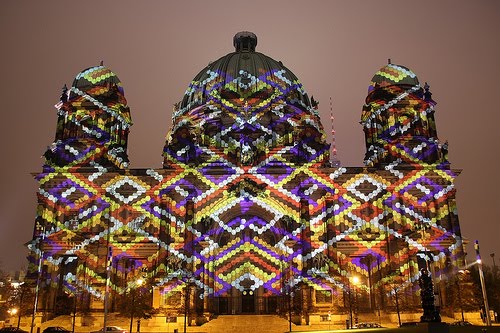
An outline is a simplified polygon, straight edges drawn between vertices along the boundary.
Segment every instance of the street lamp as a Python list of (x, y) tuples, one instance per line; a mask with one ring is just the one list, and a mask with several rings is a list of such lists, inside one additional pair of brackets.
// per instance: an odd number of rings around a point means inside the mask
[(37, 222), (36, 225), (36, 239), (34, 243), (30, 244), (31, 246), (30, 250), (34, 251), (38, 256), (38, 260), (37, 277), (36, 281), (34, 302), (31, 322), (30, 333), (33, 333), (35, 322), (36, 315), (38, 308), (38, 304), (39, 294), (41, 279), (43, 258), (44, 256), (43, 247), (43, 243), (45, 239), (45, 226), (44, 226)]
[(11, 317), (17, 316), (15, 315), (18, 313), (18, 309), (16, 308), (12, 308), (7, 311), (10, 316)]
[[(354, 302), (355, 306), (354, 310), (355, 316), (354, 320), (356, 323), (357, 325), (359, 312), (358, 295), (358, 287), (360, 283), (360, 279), (358, 276), (354, 276), (352, 277), (352, 281), (354, 288)], [(351, 329), (352, 327), (352, 322), (351, 324)]]
[(395, 286), (394, 290), (395, 294), (396, 307), (398, 319), (398, 323), (400, 327), (401, 325), (400, 310), (399, 305), (398, 286)]
[(485, 284), (484, 276), (482, 268), (482, 262), (479, 248), (479, 244), (478, 240), (476, 240), (474, 246), (476, 253), (476, 262), (478, 265), (478, 267), (480, 279), (482, 291), (484, 307), (485, 311), (486, 320), (486, 324), (487, 326), (491, 326), (491, 321), (487, 296)]
[[(349, 327), (346, 328), (353, 328), (353, 317), (352, 296), (352, 292), (353, 288), (356, 292), (356, 289), (352, 286), (357, 286), (360, 282), (360, 280), (358, 276), (349, 276), (348, 274), (347, 279), (347, 288), (349, 304)], [(355, 301), (355, 305), (358, 305)], [(355, 313), (357, 313), (356, 310), (355, 308)], [(355, 296), (356, 298), (356, 293)]]
[(137, 291), (137, 287), (138, 289), (144, 282), (145, 281), (141, 278), (140, 278), (136, 280), (135, 285), (135, 289), (132, 290), (131, 312), (130, 322), (130, 326), (129, 333), (132, 333), (133, 322), (135, 311), (135, 295)]
[(293, 303), (292, 301), (293, 277), (289, 278), (290, 279), (285, 280), (285, 294), (287, 295), (288, 311), (289, 333), (290, 332), (292, 332), (292, 309)]
[(73, 294), (73, 310), (72, 327), (72, 333), (75, 333), (76, 314), (77, 312), (77, 292), (75, 289), (75, 292)]
[(184, 315), (184, 333), (186, 333), (187, 319), (189, 314), (188, 310), (190, 306), (190, 300), (191, 286), (194, 284), (193, 279), (194, 278), (190, 277), (186, 286), (185, 298)]
[(456, 281), (458, 297), (460, 307), (461, 311), (461, 315), (462, 321), (463, 323), (465, 320), (464, 315), (463, 304), (461, 296), (462, 291), (461, 290), (460, 278), (461, 274), (462, 276), (466, 274), (469, 271), (461, 269), (457, 272), (460, 274), (456, 275)]
[[(22, 309), (23, 307), (23, 301), (25, 290), (24, 282), (18, 282), (14, 283), (14, 281), (11, 285), (14, 287), (19, 294), (19, 301), (18, 306), (19, 304), (19, 309)], [(19, 310), (20, 311), (16, 311), (18, 315), (17, 326), (18, 330), (20, 326), (21, 316), (21, 311)]]

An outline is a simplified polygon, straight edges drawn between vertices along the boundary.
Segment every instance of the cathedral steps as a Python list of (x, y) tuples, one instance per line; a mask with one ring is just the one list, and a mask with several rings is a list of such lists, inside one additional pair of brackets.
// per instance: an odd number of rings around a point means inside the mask
[[(271, 333), (281, 333), (289, 331), (289, 322), (284, 318), (273, 315), (227, 315), (223, 316), (219, 316), (201, 327), (204, 332), (210, 333), (223, 332), (254, 333), (262, 332)], [(293, 323), (292, 331), (296, 327)]]

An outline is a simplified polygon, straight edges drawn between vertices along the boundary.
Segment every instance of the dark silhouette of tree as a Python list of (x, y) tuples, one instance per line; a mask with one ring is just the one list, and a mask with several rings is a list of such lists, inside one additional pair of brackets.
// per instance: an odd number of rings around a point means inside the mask
[(152, 305), (152, 296), (151, 289), (149, 285), (145, 284), (146, 285), (139, 286), (135, 288), (131, 288), (126, 294), (122, 295), (122, 301), (120, 307), (120, 313), (125, 316), (130, 317), (137, 319), (149, 319), (156, 312)]
[(8, 299), (9, 299), (12, 292), (12, 287), (9, 280), (8, 276), (1, 269), (0, 271), (0, 300), (3, 302), (0, 302), (0, 320), (4, 321), (6, 319), (9, 317), (8, 311), (9, 307), (6, 301)]
[[(500, 314), (500, 278), (498, 272), (498, 268), (489, 266), (483, 263), (483, 269), (485, 284), (489, 307), (491, 311), (495, 311)], [(472, 266), (470, 270), (471, 272), (471, 278), (474, 284), (474, 291), (475, 297), (479, 300), (479, 304), (482, 309), (483, 307), (483, 299), (478, 269), (476, 266)], [(492, 322), (494, 319), (492, 316)]]

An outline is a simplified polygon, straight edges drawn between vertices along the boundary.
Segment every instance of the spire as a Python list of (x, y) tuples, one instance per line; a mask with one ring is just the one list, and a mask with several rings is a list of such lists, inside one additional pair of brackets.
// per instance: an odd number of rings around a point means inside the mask
[(335, 138), (334, 122), (333, 109), (332, 97), (330, 95), (330, 111), (331, 131), (332, 136), (331, 153), (331, 163), (333, 167), (338, 167), (340, 166), (340, 162), (337, 157), (337, 152)]
[(63, 85), (65, 86), (63, 86), (61, 95), (60, 100), (63, 104), (64, 103), (67, 101), (68, 97), (68, 89), (66, 84)]
[(434, 106), (436, 104), (437, 104), (432, 98), (432, 93), (430, 91), (430, 85), (426, 82), (425, 81), (424, 88), (425, 92), (424, 93), (424, 100), (430, 103)]
[(312, 107), (316, 110), (318, 109), (319, 102), (314, 99), (314, 96), (311, 96), (311, 103)]

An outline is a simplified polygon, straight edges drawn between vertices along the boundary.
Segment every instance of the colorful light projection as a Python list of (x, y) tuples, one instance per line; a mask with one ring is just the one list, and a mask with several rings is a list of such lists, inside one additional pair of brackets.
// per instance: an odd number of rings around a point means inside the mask
[[(213, 62), (198, 74), (189, 86), (181, 103), (174, 110), (174, 125), (168, 136), (164, 151), (164, 167), (181, 162), (191, 164), (222, 160), (235, 165), (254, 166), (260, 164), (264, 166), (274, 162), (279, 164), (284, 161), (299, 163), (329, 163), (328, 144), (317, 112), (313, 107), (305, 91), (297, 77), (281, 63), (260, 53), (248, 50), (255, 49), (257, 40), (254, 34), (235, 36), (235, 46), (239, 51), (229, 54)], [(239, 46), (245, 43), (252, 44), (249, 48)]]
[[(56, 149), (47, 159), (47, 166), (37, 178), (40, 184), (38, 218), (33, 247), (41, 250), (47, 269), (46, 280), (58, 286), (62, 275), (68, 288), (78, 288), (102, 298), (108, 246), (112, 249), (112, 288), (117, 294), (124, 293), (129, 280), (138, 274), (144, 275), (165, 292), (180, 290), (189, 281), (195, 281), (199, 298), (228, 296), (234, 291), (261, 291), (261, 296), (282, 295), (285, 285), (303, 283), (317, 290), (327, 290), (340, 294), (346, 287), (346, 279), (352, 272), (372, 279), (372, 288), (386, 285), (397, 276), (408, 276), (406, 284), (414, 283), (418, 278), (418, 257), (442, 263), (449, 259), (454, 264), (462, 259), (461, 240), (455, 205), (453, 181), (457, 174), (442, 163), (429, 164), (430, 159), (406, 158), (411, 164), (406, 168), (333, 168), (328, 165), (328, 146), (318, 117), (297, 78), (281, 64), (259, 53), (239, 50), (215, 62), (196, 77), (175, 112), (173, 130), (168, 134), (164, 152), (164, 168), (160, 170), (111, 170), (95, 163), (84, 169), (71, 159), (63, 166), (51, 161), (65, 155), (69, 149)], [(411, 107), (414, 117), (407, 123), (395, 118), (396, 112), (380, 103), (364, 109), (363, 116), (368, 149), (368, 164), (376, 166), (394, 151), (403, 157), (401, 145), (416, 140), (421, 143), (426, 136), (414, 128), (419, 120), (432, 138), (433, 125), (429, 109), (435, 104), (418, 88), (397, 100), (392, 107)], [(385, 85), (379, 80), (367, 101), (377, 101), (375, 93), (402, 92), (403, 86)], [(63, 101), (62, 110), (69, 110), (74, 100)], [(383, 121), (393, 122), (392, 127), (379, 129)], [(124, 128), (125, 122), (103, 128)], [(374, 146), (383, 148), (386, 153), (374, 153)], [(68, 257), (79, 259), (66, 266)], [(412, 82), (419, 82), (407, 72)]]
[(439, 168), (450, 168), (447, 159), (447, 144), (440, 144), (437, 138), (434, 116), (434, 107), (436, 103), (432, 98), (427, 83), (423, 89), (420, 85), (417, 77), (412, 71), (405, 67), (389, 63), (378, 71), (372, 79), (361, 119), (364, 129), (366, 139), (367, 151), (365, 158), (365, 164), (369, 166), (389, 166), (393, 168), (400, 164), (410, 164), (414, 167), (420, 167), (428, 164), (432, 164)]
[(123, 168), (128, 166), (127, 147), (128, 134), (131, 123), (130, 113), (121, 83), (116, 75), (103, 65), (89, 68), (78, 74), (69, 90), (65, 86), (60, 101), (56, 106), (58, 110), (58, 120), (56, 132), (56, 140), (49, 148), (45, 154), (47, 168), (53, 168), (97, 165), (102, 167)]

